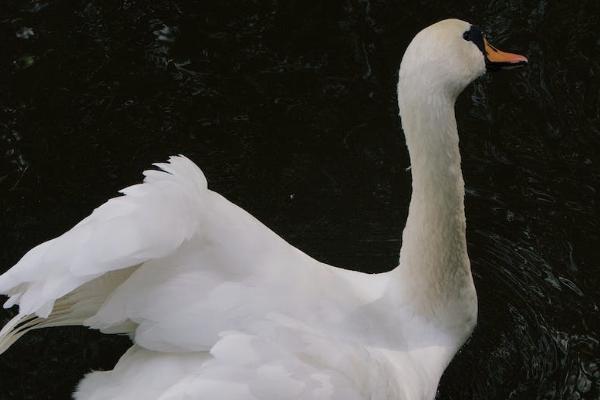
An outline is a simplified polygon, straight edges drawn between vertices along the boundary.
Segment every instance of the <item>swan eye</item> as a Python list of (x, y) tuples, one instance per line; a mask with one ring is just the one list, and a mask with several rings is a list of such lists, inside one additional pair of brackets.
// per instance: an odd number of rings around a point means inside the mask
[(481, 30), (476, 26), (472, 25), (469, 30), (463, 33), (463, 38), (467, 41), (474, 43), (480, 50), (484, 55), (486, 54), (484, 40), (484, 36)]

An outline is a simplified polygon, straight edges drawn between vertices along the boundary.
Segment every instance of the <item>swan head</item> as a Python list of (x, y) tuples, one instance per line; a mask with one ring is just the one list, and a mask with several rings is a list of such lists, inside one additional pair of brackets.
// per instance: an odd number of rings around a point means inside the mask
[(488, 42), (485, 36), (479, 28), (464, 21), (453, 19), (447, 19), (427, 27), (417, 34), (409, 45), (403, 57), (400, 68), (398, 89), (400, 98), (406, 92), (419, 93), (420, 96), (447, 94), (453, 101), (463, 91), (465, 87), (488, 70), (507, 69), (525, 65), (528, 61), (526, 57), (519, 55), (498, 50)]

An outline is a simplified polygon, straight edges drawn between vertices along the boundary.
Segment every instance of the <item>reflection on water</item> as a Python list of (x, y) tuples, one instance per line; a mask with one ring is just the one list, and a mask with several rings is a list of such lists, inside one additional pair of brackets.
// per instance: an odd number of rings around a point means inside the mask
[[(527, 54), (532, 62), (526, 70), (483, 77), (460, 98), (457, 107), (465, 176), (469, 247), (480, 303), (480, 322), (472, 338), (450, 366), (439, 389), (439, 399), (600, 399), (600, 253), (598, 189), (600, 182), (600, 41), (596, 32), (600, 22), (600, 2), (492, 1), (486, 3), (427, 1), (404, 2), (357, 0), (320, 2), (200, 1), (158, 1), (142, 6), (136, 2), (48, 1), (8, 2), (0, 12), (5, 61), (0, 66), (0, 203), (4, 242), (0, 252), (0, 265), (7, 268), (32, 246), (65, 230), (120, 188), (138, 180), (142, 169), (170, 154), (185, 153), (201, 165), (213, 187), (248, 210), (294, 244), (322, 261), (369, 271), (387, 270), (396, 262), (409, 197), (410, 175), (395, 102), (396, 74), (402, 52), (415, 32), (438, 19), (456, 16), (482, 25), (497, 46)], [(89, 368), (110, 368), (127, 346), (127, 340), (76, 329), (58, 329), (30, 336), (0, 359), (3, 398), (63, 398)]]

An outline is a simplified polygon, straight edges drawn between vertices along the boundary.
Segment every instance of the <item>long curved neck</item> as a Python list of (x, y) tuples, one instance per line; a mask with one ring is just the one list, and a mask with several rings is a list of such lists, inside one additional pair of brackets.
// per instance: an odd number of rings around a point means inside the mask
[(403, 236), (403, 245), (401, 251), (401, 261), (406, 261), (406, 267), (433, 268), (432, 273), (444, 274), (453, 268), (462, 266), (438, 258), (449, 256), (466, 256), (464, 201), (464, 183), (461, 170), (461, 161), (457, 128), (454, 113), (454, 101), (443, 96), (431, 96), (412, 100), (409, 105), (403, 105), (401, 115), (411, 162), (412, 184), (412, 194), (407, 222)]
[[(433, 315), (440, 319), (439, 314), (453, 314), (466, 304), (476, 307), (475, 295), (466, 245), (466, 226), (464, 210), (464, 183), (462, 175), (458, 133), (454, 112), (455, 95), (434, 90), (427, 93), (410, 86), (414, 83), (403, 84), (402, 79), (398, 86), (400, 112), (411, 162), (412, 182), (412, 194), (407, 222), (403, 234), (403, 242), (400, 254), (400, 266), (393, 271), (395, 283), (402, 286), (402, 296), (409, 296), (410, 302), (416, 306), (418, 312), (424, 315)], [(454, 325), (463, 321), (453, 321), (458, 315), (448, 315), (448, 323)], [(466, 310), (467, 319), (474, 317), (475, 310)]]

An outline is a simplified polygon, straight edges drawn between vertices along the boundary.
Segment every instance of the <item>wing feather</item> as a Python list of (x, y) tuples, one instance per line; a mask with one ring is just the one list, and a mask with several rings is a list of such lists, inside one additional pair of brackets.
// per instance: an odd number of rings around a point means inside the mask
[(162, 257), (171, 253), (196, 232), (199, 221), (196, 217), (201, 206), (203, 192), (206, 192), (206, 181), (200, 170), (187, 157), (170, 157), (169, 163), (156, 165), (163, 171), (146, 171), (145, 183), (122, 189), (123, 196), (109, 200), (65, 234), (41, 244), (30, 251), (13, 267), (0, 277), (0, 293), (10, 296), (6, 306), (19, 305), (21, 314), (36, 314), (43, 318), (48, 316), (55, 301), (80, 286), (108, 272), (140, 264), (148, 260)]

